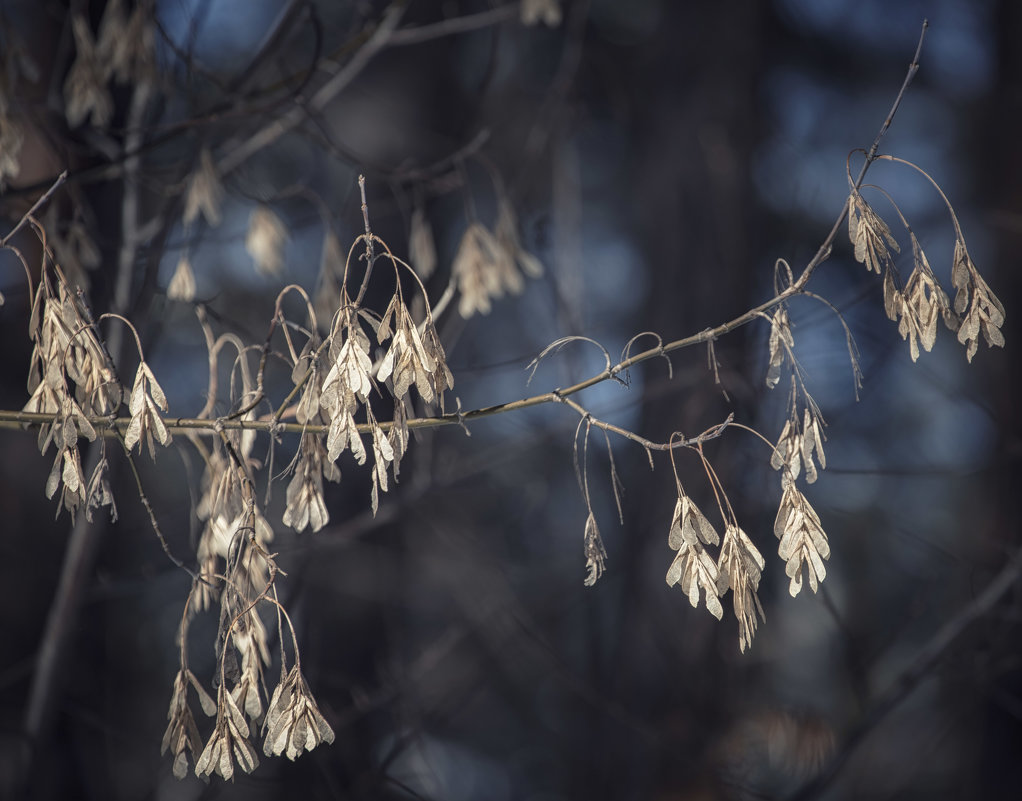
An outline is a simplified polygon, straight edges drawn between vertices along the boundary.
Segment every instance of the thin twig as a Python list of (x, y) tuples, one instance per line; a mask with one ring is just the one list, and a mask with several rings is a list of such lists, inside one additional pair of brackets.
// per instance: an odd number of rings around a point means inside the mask
[[(858, 176), (853, 185), (853, 191), (858, 191), (870, 167), (875, 160), (880, 143), (889, 128), (907, 90), (919, 67), (919, 61), (925, 36), (928, 29), (928, 21), (924, 19), (916, 50), (901, 87), (884, 122), (869, 149), (866, 153), (866, 157)], [(804, 288), (815, 268), (827, 258), (848, 212), (848, 205), (846, 201), (841, 212), (830, 232), (818, 249), (815, 255), (800, 275), (793, 286), (799, 290)]]
[[(868, 152), (867, 160), (872, 161), (875, 157), (881, 140), (889, 128), (904, 96), (919, 67), (919, 61), (925, 36), (928, 29), (928, 20), (924, 19), (916, 49), (901, 88), (882, 126)], [(860, 180), (864, 177), (860, 174)]]
[[(182, 121), (165, 126), (163, 134), (152, 138), (139, 148), (125, 151), (116, 158), (104, 163), (64, 172), (58, 180), (98, 182), (115, 180), (123, 174), (126, 161), (173, 140), (183, 132), (208, 124), (222, 124), (225, 120), (260, 114), (271, 114), (282, 104), (294, 100), (294, 93), (289, 93), (287, 97), (255, 107), (234, 96)], [(408, 45), (481, 28), (508, 20), (517, 13), (518, 5), (513, 3), (490, 11), (424, 26), (393, 31), (382, 43), (374, 43), (373, 53), (364, 53), (370, 42), (366, 42), (355, 57), (363, 59), (353, 70), (354, 59), (315, 95), (335, 95), (351, 81), (375, 52), (386, 47)], [(305, 117), (301, 107), (294, 107), (269, 128), (256, 134), (242, 144), (246, 149), (246, 153), (233, 155), (234, 146), (230, 147), (218, 167), (222, 175), (236, 168), (243, 161), (301, 123)], [(443, 159), (435, 165), (403, 171), (395, 171), (394, 176), (406, 180), (417, 180), (422, 176), (437, 172), (445, 165), (476, 152), (489, 136), (489, 131), (483, 130), (457, 152)], [(286, 9), (277, 18), (250, 64), (228, 87), (241, 86), (284, 32), (278, 28), (288, 22), (289, 13)], [(34, 194), (47, 186), (47, 180), (9, 190), (6, 196), (16, 197)], [(325, 66), (321, 61), (304, 70), (310, 76)], [(294, 75), (280, 79), (279, 84), (293, 83)], [(404, 3), (396, 3), (392, 11), (399, 12)], [(168, 45), (174, 50), (173, 40), (166, 39)], [(338, 81), (342, 74), (349, 71), (346, 79)], [(382, 31), (379, 26), (371, 39)]]
[[(192, 570), (182, 561), (173, 554), (156, 518), (154, 510), (144, 490), (140, 475), (134, 459), (128, 450), (124, 448), (124, 454), (127, 460), (136, 483), (139, 498), (149, 517), (151, 526), (159, 541), (164, 552), (173, 564), (189, 574), (193, 580), (209, 584), (207, 580)], [(120, 442), (123, 446), (123, 437)]]
[(387, 43), (389, 47), (405, 46), (416, 44), (495, 25), (513, 19), (519, 12), (519, 3), (515, 2), (482, 12), (449, 19), (436, 23), (398, 30), (391, 35)]
[(585, 418), (593, 425), (607, 432), (613, 433), (635, 442), (648, 450), (665, 451), (686, 447), (690, 447), (722, 436), (726, 428), (733, 423), (734, 413), (730, 414), (723, 422), (692, 438), (673, 438), (664, 444), (652, 441), (623, 428), (599, 419), (594, 416), (580, 404), (567, 398), (560, 398), (560, 402), (568, 406)]
[(374, 265), (374, 237), (371, 230), (365, 187), (366, 183), (364, 175), (359, 174), (358, 181), (361, 199), (361, 208), (364, 224), (365, 256), (366, 264), (362, 282), (354, 302), (355, 307), (360, 305), (367, 290)]
[(217, 171), (221, 177), (233, 171), (256, 153), (278, 140), (282, 136), (297, 127), (311, 114), (321, 111), (362, 72), (372, 58), (387, 44), (404, 12), (405, 4), (394, 2), (371, 36), (342, 69), (314, 93), (307, 104), (294, 106), (281, 116), (239, 144), (229, 147), (217, 163)]
[(255, 49), (255, 53), (245, 68), (229, 81), (228, 89), (235, 92), (242, 88), (263, 64), (271, 53), (291, 31), (292, 24), (296, 18), (299, 11), (305, 9), (308, 14), (308, 5), (300, 0), (288, 0), (287, 4), (283, 6)]
[(8, 232), (0, 241), (0, 247), (6, 247), (8, 243), (29, 220), (34, 217), (36, 212), (47, 203), (57, 190), (64, 184), (68, 177), (68, 171), (64, 169), (45, 193), (39, 197), (29, 210), (25, 213), (11, 231)]

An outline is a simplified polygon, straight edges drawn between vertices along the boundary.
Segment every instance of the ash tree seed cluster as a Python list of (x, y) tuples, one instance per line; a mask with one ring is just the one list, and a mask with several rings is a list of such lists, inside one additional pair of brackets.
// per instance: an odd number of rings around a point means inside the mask
[(1003, 347), (1005, 340), (1000, 329), (1005, 319), (1004, 307), (982, 278), (969, 254), (957, 215), (936, 181), (924, 170), (911, 162), (897, 157), (882, 155), (876, 158), (900, 164), (918, 172), (934, 187), (946, 204), (955, 234), (954, 249), (951, 262), (951, 283), (956, 292), (953, 305), (939, 283), (913, 230), (889, 194), (884, 193), (909, 237), (913, 259), (913, 270), (907, 282), (902, 283), (890, 251), (900, 252), (900, 247), (890, 228), (863, 197), (848, 174), (852, 189), (848, 203), (849, 237), (854, 246), (855, 258), (871, 271), (883, 276), (884, 305), (888, 317), (897, 323), (902, 338), (909, 341), (911, 358), (915, 362), (920, 356), (920, 346), (929, 353), (935, 343), (938, 318), (942, 320), (966, 348), (967, 359), (971, 362), (977, 351), (981, 333), (988, 346)]

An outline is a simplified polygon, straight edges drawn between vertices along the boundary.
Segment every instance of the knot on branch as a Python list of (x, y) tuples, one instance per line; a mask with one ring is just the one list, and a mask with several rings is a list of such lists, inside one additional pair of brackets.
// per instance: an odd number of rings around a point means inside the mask
[(465, 415), (462, 408), (460, 397), (455, 397), (456, 407), (455, 415), (456, 419), (456, 422), (463, 430), (467, 436), (471, 437), (471, 433), (465, 422)]

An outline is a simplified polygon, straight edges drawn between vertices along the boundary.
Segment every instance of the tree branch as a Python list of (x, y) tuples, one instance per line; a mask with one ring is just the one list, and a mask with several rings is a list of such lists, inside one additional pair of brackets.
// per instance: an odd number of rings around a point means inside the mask
[(319, 112), (359, 75), (374, 56), (387, 44), (404, 12), (404, 4), (395, 2), (386, 13), (371, 36), (342, 69), (315, 92), (306, 105), (295, 105), (280, 117), (239, 144), (227, 147), (225, 154), (218, 160), (217, 169), (221, 177), (230, 173), (252, 156), (301, 124), (309, 113)]
[(395, 31), (387, 43), (390, 47), (413, 45), (456, 34), (464, 33), (498, 24), (513, 19), (519, 12), (519, 3), (515, 2), (482, 12), (449, 19), (439, 22)]
[(64, 169), (49, 188), (32, 206), (21, 218), (17, 224), (0, 240), (0, 248), (7, 247), (10, 241), (26, 224), (36, 213), (41, 207), (47, 203), (58, 189), (64, 184), (68, 177), (68, 171)]
[(995, 604), (1015, 586), (1022, 574), (1022, 548), (1019, 548), (1000, 572), (975, 599), (939, 630), (917, 654), (911, 665), (878, 697), (873, 705), (846, 739), (843, 748), (837, 752), (819, 775), (791, 796), (790, 801), (808, 801), (821, 795), (831, 785), (854, 752), (887, 716), (906, 700), (951, 648), (962, 634), (991, 611)]

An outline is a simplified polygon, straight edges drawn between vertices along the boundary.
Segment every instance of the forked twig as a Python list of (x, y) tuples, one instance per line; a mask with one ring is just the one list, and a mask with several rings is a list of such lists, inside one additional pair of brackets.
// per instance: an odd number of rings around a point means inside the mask
[(39, 197), (27, 212), (23, 215), (19, 221), (0, 241), (0, 247), (6, 247), (11, 239), (24, 227), (40, 208), (48, 202), (59, 188), (64, 184), (68, 177), (68, 170), (63, 170), (46, 192)]

